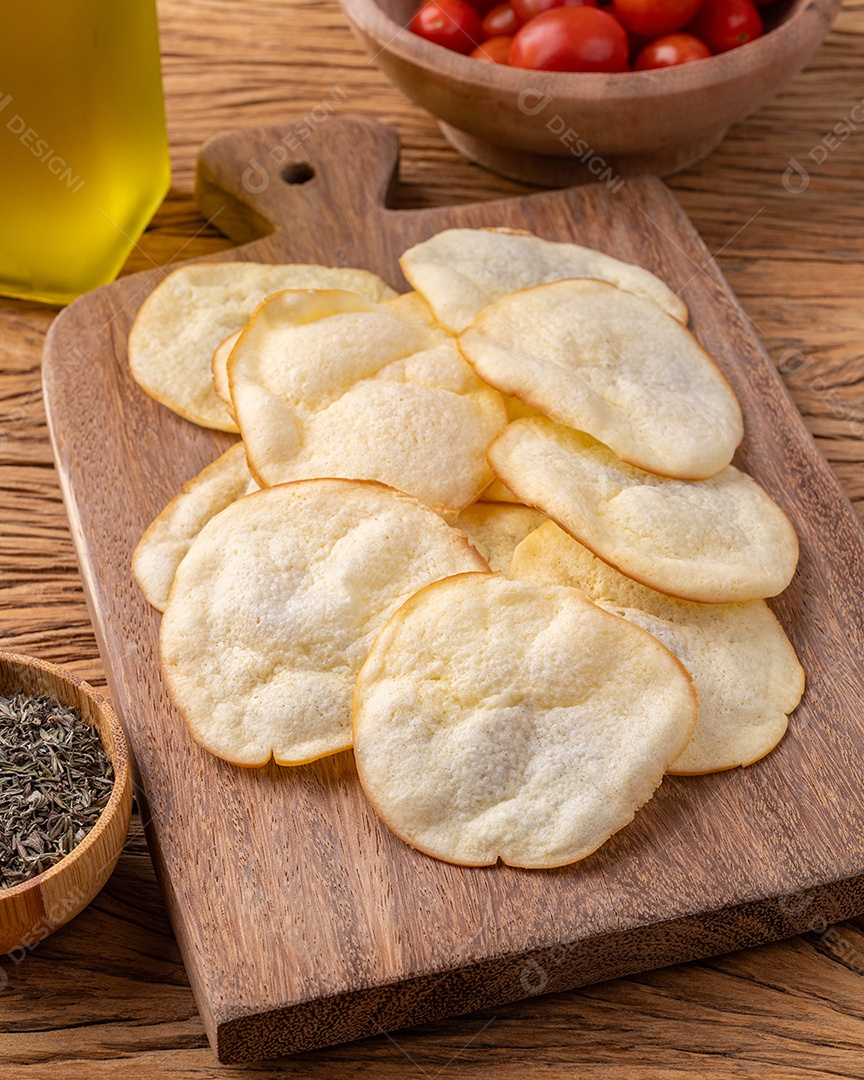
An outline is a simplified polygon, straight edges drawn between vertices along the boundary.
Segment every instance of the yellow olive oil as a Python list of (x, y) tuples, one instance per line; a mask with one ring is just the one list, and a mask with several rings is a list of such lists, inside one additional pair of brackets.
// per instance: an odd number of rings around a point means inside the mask
[(62, 304), (99, 285), (113, 280), (166, 193), (171, 179), (161, 81), (155, 0), (5, 0), (0, 7), (0, 294)]

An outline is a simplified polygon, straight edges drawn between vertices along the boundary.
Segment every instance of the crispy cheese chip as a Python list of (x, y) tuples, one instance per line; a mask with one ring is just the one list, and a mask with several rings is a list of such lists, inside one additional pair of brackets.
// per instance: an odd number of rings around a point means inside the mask
[(134, 575), (148, 602), (160, 611), (164, 611), (177, 568), (197, 535), (209, 520), (230, 504), (257, 487), (248, 471), (243, 443), (237, 443), (185, 485), (183, 491), (170, 502), (149, 527), (133, 553), (132, 566)]
[(693, 734), (699, 704), (690, 679), (677, 659), (651, 635), (600, 609), (576, 589), (511, 581), (492, 573), (453, 577), (422, 590), (397, 611), (378, 636), (359, 675), (354, 703), (354, 746), (360, 780), (376, 812), (396, 835), (430, 856), (463, 865), (489, 865), (498, 860), (525, 868), (555, 867), (584, 858), (631, 821), (637, 809), (647, 802)]
[(569, 280), (509, 294), (484, 310), (458, 340), (460, 349), (482, 379), (560, 423), (587, 432), (611, 448), (623, 460), (645, 470), (681, 479), (705, 479), (729, 465), (744, 432), (739, 402), (721, 373), (688, 330), (644, 299), (603, 281)]
[(316, 476), (376, 480), (403, 491), (444, 512), (455, 513), (476, 498), (493, 477), (485, 456), (490, 441), (505, 427), (506, 415), (501, 395), (479, 381), (461, 357), (453, 337), (389, 305), (379, 305), (346, 291), (305, 291), (278, 293), (261, 305), (230, 354), (228, 372), (234, 412), (244, 437), (250, 468), (263, 487)]
[(489, 449), (489, 458), (497, 474), (524, 503), (537, 507), (595, 554), (627, 576), (658, 591), (684, 599), (708, 603), (738, 602), (776, 595), (789, 585), (798, 561), (798, 543), (794, 528), (785, 514), (753, 479), (731, 466), (709, 480), (690, 482), (661, 478), (626, 465), (597, 440), (541, 417), (513, 422)]
[[(237, 331), (219, 344), (214, 353), (212, 363), (212, 371), (214, 388), (218, 397), (226, 403), (230, 410), (233, 410), (227, 371), (227, 365), (230, 354), (240, 337), (242, 331)], [(436, 321), (429, 307), (418, 293), (411, 292), (396, 296), (383, 302), (385, 306), (405, 317), (423, 322), (431, 329), (438, 330), (442, 329)]]
[(242, 328), (227, 337), (215, 348), (211, 363), (211, 371), (215, 393), (226, 405), (230, 413), (233, 421), (233, 404), (231, 399), (227, 368), (229, 356), (237, 343), (242, 333)]
[(467, 507), (453, 522), (454, 526), (463, 530), (494, 571), (508, 572), (514, 552), (519, 544), (532, 532), (547, 520), (540, 511), (523, 505), (508, 503), (479, 502)]
[(483, 308), (508, 293), (568, 278), (595, 278), (609, 282), (644, 298), (682, 323), (687, 323), (687, 308), (665, 283), (642, 267), (623, 262), (597, 251), (573, 244), (547, 241), (530, 234), (501, 229), (449, 229), (407, 250), (400, 261), (406, 279), (427, 300), (440, 323), (457, 334), (467, 328)]
[(414, 592), (441, 577), (488, 567), (463, 534), (418, 501), (377, 484), (318, 479), (258, 491), (232, 504), (206, 524), (179, 565), (162, 624), (160, 642), (163, 671), (170, 694), (196, 740), (215, 755), (241, 765), (264, 765), (272, 756), (279, 764), (298, 764), (343, 750), (351, 746), (351, 702), (356, 676), (377, 633), (395, 610)]
[(277, 265), (231, 262), (194, 264), (174, 270), (147, 298), (136, 319), (129, 337), (129, 362), (134, 378), (148, 394), (182, 416), (205, 427), (234, 432), (238, 430), (227, 409), (214, 390), (211, 369), (214, 349), (230, 334), (243, 327), (258, 304), (268, 295), (288, 288), (339, 288), (355, 291), (377, 301), (396, 295), (381, 279), (368, 271), (309, 265)]
[(804, 672), (780, 624), (762, 599), (738, 604), (699, 604), (668, 597), (630, 580), (600, 560), (550, 521), (530, 534), (515, 550), (510, 573), (513, 578), (546, 584), (569, 585), (583, 590), (594, 602), (648, 630), (677, 656), (694, 680), (700, 703), (698, 723), (692, 741), (668, 771), (689, 774), (712, 772), (750, 764), (762, 758), (779, 743), (787, 728), (787, 715), (797, 707), (804, 690)]

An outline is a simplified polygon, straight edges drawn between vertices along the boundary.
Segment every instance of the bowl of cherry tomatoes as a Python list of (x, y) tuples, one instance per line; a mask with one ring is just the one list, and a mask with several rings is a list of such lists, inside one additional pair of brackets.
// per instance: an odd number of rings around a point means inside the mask
[(721, 141), (730, 126), (756, 110), (798, 73), (825, 37), (839, 9), (839, 0), (340, 0), (351, 27), (388, 77), (416, 102), (436, 116), (448, 141), (468, 159), (509, 177), (552, 187), (599, 179), (613, 188), (623, 177), (648, 173), (668, 176), (702, 159)]

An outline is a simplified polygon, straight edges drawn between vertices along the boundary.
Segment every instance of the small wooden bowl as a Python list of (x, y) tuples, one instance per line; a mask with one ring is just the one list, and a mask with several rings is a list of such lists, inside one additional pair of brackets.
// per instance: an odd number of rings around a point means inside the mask
[(626, 176), (650, 173), (666, 176), (696, 163), (717, 146), (730, 126), (756, 110), (797, 74), (828, 32), (842, 0), (789, 0), (760, 10), (766, 19), (766, 34), (752, 43), (718, 56), (669, 69), (615, 74), (536, 72), (476, 61), (432, 44), (408, 31), (407, 25), (420, 0), (341, 0), (342, 8), (353, 30), (388, 77), (416, 102), (434, 114), (450, 144), (470, 160), (512, 179), (552, 187), (602, 180), (614, 191)]
[(108, 879), (119, 857), (128, 831), (132, 801), (132, 788), (128, 749), (123, 731), (113, 710), (103, 698), (86, 683), (70, 673), (50, 663), (15, 654), (0, 652), (0, 694), (7, 695), (20, 691), (34, 696), (44, 695), (76, 709), (87, 723), (95, 726), (114, 767), (114, 786), (108, 802), (93, 828), (70, 853), (45, 872), (11, 888), (0, 889), (0, 954), (30, 948), (73, 918), (93, 899)]

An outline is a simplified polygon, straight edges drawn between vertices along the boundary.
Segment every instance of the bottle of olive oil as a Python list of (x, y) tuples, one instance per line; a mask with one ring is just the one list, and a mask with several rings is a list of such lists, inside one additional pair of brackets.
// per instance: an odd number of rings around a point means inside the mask
[(155, 0), (4, 0), (0, 8), (0, 294), (62, 304), (114, 278), (168, 190), (170, 171), (161, 80)]

